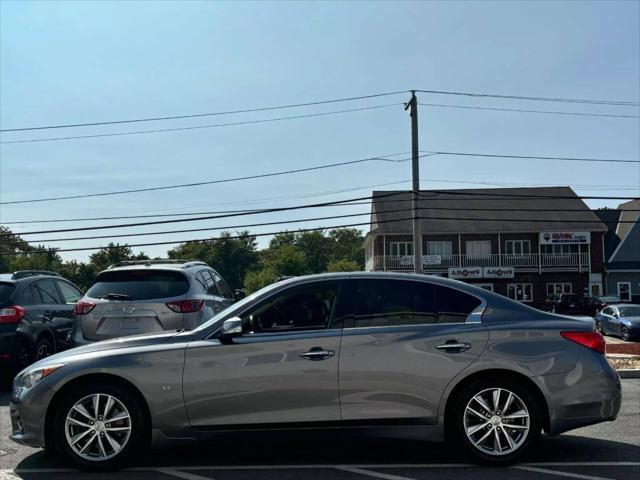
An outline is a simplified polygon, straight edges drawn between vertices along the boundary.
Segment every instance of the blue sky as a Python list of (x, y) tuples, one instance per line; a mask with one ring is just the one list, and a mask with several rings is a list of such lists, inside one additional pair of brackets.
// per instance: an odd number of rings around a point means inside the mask
[[(480, 92), (519, 95), (639, 101), (640, 97), (640, 2), (311, 2), (0, 2), (0, 120), (3, 129), (32, 126), (198, 113), (285, 104), (411, 89)], [(185, 183), (312, 166), (410, 150), (410, 122), (401, 105), (406, 94), (362, 101), (277, 111), (175, 121), (3, 134), (1, 141), (201, 125), (391, 104), (396, 106), (332, 116), (191, 131), (49, 142), (0, 145), (0, 196), (6, 201)], [(421, 106), (420, 115), (420, 149), (507, 154), (638, 159), (640, 155), (640, 124), (639, 119), (543, 115)], [(250, 205), (245, 203), (275, 197), (355, 188), (410, 179), (410, 164), (373, 163), (260, 180), (103, 198), (0, 206), (0, 222), (103, 215), (128, 215), (291, 205), (367, 195), (371, 189), (304, 199), (273, 199)], [(438, 156), (421, 160), (422, 188), (462, 188), (475, 186), (464, 182), (575, 185), (617, 185), (625, 188), (575, 188), (582, 195), (639, 196), (640, 170), (639, 165), (486, 159)], [(421, 94), (420, 102), (493, 107), (639, 115), (638, 108), (482, 99)], [(362, 206), (266, 215), (179, 225), (176, 229), (228, 225), (366, 211)], [(205, 237), (200, 233), (130, 238), (129, 243)], [(103, 245), (106, 239), (51, 243), (64, 248)], [(618, 201), (593, 200), (590, 206), (616, 206)], [(168, 247), (143, 248), (150, 255), (162, 255)], [(89, 252), (65, 253), (64, 258), (86, 258)], [(35, 229), (33, 225), (11, 225), (18, 232)], [(326, 220), (297, 226), (328, 225)], [(134, 230), (158, 231), (167, 226)], [(252, 228), (266, 233), (275, 227)]]

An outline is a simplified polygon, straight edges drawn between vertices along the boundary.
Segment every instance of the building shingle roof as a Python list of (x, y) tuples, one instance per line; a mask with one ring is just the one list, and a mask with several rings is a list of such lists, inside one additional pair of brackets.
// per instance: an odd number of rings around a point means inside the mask
[[(469, 189), (438, 191), (421, 190), (420, 211), (422, 233), (535, 232), (542, 231), (607, 231), (606, 227), (570, 187), (528, 187), (522, 188)], [(371, 233), (412, 233), (411, 215), (411, 191), (374, 191), (371, 218)], [(510, 211), (494, 211), (490, 209), (514, 209)], [(379, 224), (398, 219), (407, 219)], [(396, 212), (403, 209), (408, 209), (403, 212)]]

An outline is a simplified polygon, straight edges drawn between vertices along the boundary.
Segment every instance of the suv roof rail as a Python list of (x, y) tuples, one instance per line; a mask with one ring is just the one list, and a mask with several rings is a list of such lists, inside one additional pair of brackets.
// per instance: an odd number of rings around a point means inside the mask
[(194, 266), (207, 266), (209, 265), (205, 262), (197, 260), (186, 261), (182, 266), (182, 268), (186, 268)]
[(19, 270), (12, 273), (12, 279), (20, 279), (25, 278), (30, 276), (45, 275), (61, 277), (61, 275), (57, 273), (52, 271), (42, 270)]
[(135, 265), (141, 265), (148, 266), (160, 264), (171, 264), (180, 265), (184, 267), (195, 265), (199, 264), (206, 265), (206, 263), (195, 260), (173, 259), (150, 259), (146, 260), (127, 260), (118, 262), (109, 266), (107, 269)]

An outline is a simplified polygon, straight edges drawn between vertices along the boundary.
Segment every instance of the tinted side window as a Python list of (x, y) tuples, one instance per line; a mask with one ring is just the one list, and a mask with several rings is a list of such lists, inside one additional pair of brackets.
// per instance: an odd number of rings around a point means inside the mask
[(410, 325), (434, 323), (435, 319), (434, 297), (435, 293), (434, 285), (424, 282), (415, 282), (399, 280), (381, 280), (374, 279), (357, 281), (354, 298), (354, 312), (353, 327), (371, 327), (401, 325)]
[(605, 315), (612, 315), (612, 309), (611, 307), (607, 307), (603, 309), (602, 312)]
[(39, 293), (43, 304), (59, 304), (63, 303), (58, 291), (53, 281), (51, 280), (43, 280), (35, 283), (34, 286), (35, 290)]
[(83, 295), (78, 289), (71, 285), (65, 282), (61, 281), (56, 281), (64, 300), (65, 304), (74, 304), (81, 299)]
[(482, 303), (478, 298), (457, 290), (442, 286), (438, 286), (438, 323), (458, 323), (465, 322), (469, 314)]
[(192, 285), (194, 287), (201, 293), (205, 293), (206, 291), (206, 284), (202, 271), (198, 271), (195, 276), (195, 280)]
[(5, 301), (10, 299), (14, 292), (16, 288), (14, 284), (6, 283), (0, 283), (0, 301)]
[(212, 273), (212, 274), (218, 289), (221, 293), (223, 297), (228, 298), (233, 298), (233, 295), (230, 289), (224, 280), (215, 272)]
[(220, 291), (219, 293), (217, 286), (216, 288), (215, 282), (210, 272), (208, 271), (202, 271), (202, 275), (203, 275), (205, 282), (206, 292), (209, 296), (210, 295), (220, 296)]
[(260, 332), (275, 332), (311, 329), (322, 329), (328, 326), (333, 308), (337, 297), (339, 282), (319, 282), (292, 287), (271, 297), (245, 316), (253, 329)]

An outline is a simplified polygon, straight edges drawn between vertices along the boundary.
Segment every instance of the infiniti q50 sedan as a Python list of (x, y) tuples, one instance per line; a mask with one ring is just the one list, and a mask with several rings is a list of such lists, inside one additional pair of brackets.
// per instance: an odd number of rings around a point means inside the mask
[(535, 310), (501, 296), (461, 282), (424, 275), (377, 273), (342, 273), (301, 277), (279, 282), (243, 299), (196, 329), (102, 341), (51, 356), (24, 370), (15, 378), (10, 408), (14, 441), (64, 454), (85, 468), (115, 468), (156, 439), (206, 438), (220, 431), (270, 429), (403, 426), (418, 428), (427, 440), (447, 440), (480, 462), (506, 464), (517, 460), (544, 432), (552, 436), (585, 425), (616, 419), (621, 403), (620, 379), (604, 357), (604, 342), (591, 321), (568, 318)]

